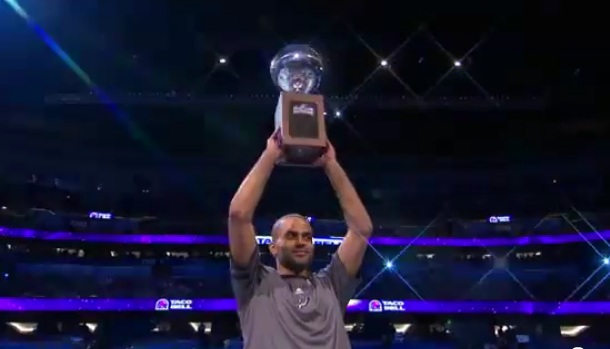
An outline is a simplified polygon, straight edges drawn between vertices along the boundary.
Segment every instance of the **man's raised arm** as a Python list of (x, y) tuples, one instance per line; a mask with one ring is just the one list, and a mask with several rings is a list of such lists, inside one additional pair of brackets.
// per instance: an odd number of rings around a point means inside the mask
[(358, 194), (348, 177), (346, 173), (336, 159), (334, 149), (331, 144), (323, 161), (324, 169), (339, 200), (348, 229), (347, 233), (337, 252), (338, 257), (344, 266), (348, 275), (352, 277), (356, 276), (361, 266), (373, 228), (371, 219)]
[(267, 147), (263, 153), (241, 184), (230, 204), (228, 224), (229, 244), (232, 261), (237, 267), (246, 267), (250, 261), (257, 247), (255, 231), (252, 223), (254, 212), (260, 200), (265, 187), (277, 160), (281, 155), (281, 151), (278, 145), (274, 134), (267, 142)]

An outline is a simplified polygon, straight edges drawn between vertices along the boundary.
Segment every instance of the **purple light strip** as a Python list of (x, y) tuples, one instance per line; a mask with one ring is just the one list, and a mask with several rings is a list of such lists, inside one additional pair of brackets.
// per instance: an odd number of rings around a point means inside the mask
[[(23, 229), (0, 227), (0, 237), (12, 238), (35, 239), (53, 241), (74, 241), (88, 243), (152, 244), (187, 245), (228, 244), (228, 238), (224, 235), (208, 235), (174, 234), (164, 235), (142, 234), (111, 234), (89, 233), (59, 232), (40, 231), (31, 229)], [(412, 237), (374, 237), (370, 240), (373, 245), (390, 246), (405, 246), (410, 244), (418, 246), (451, 246), (466, 247), (499, 246), (550, 245), (580, 243), (586, 241), (606, 240), (610, 239), (610, 230), (598, 232), (589, 232), (580, 234), (527, 236), (506, 238), (447, 238), (427, 237), (423, 236), (416, 239)], [(341, 242), (341, 238), (315, 238), (315, 245), (337, 245)], [(258, 244), (268, 244), (271, 240), (270, 236), (257, 236)]]
[[(367, 312), (386, 313), (395, 312), (418, 313), (485, 313), (561, 315), (576, 314), (610, 314), (610, 302), (534, 302), (512, 301), (481, 302), (477, 301), (428, 301), (400, 300), (351, 300), (348, 305), (347, 312)], [(98, 298), (80, 299), (18, 298), (0, 298), (0, 311), (13, 312), (78, 311), (156, 311), (204, 311), (215, 312), (236, 310), (236, 302), (232, 299), (208, 299), (178, 300), (172, 299), (166, 300), (144, 299), (102, 299)], [(165, 308), (159, 309), (159, 305), (164, 304)]]

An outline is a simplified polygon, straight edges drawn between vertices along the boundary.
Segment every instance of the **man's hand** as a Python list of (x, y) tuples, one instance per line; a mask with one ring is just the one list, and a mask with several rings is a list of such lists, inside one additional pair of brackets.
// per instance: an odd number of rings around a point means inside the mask
[(336, 161), (336, 155), (335, 150), (333, 146), (330, 142), (331, 141), (327, 141), (327, 146), (324, 154), (318, 159), (314, 162), (314, 165), (320, 167), (326, 167), (328, 164)]
[(276, 161), (280, 159), (283, 155), (283, 150), (282, 152), (281, 143), (280, 130), (278, 127), (273, 133), (267, 140), (265, 154), (272, 158)]

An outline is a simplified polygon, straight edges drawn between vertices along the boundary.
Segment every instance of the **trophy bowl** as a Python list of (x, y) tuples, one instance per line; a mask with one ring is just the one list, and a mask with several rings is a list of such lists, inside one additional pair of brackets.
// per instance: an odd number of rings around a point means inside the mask
[(286, 92), (309, 93), (316, 91), (320, 84), (323, 70), (323, 64), (321, 55), (312, 48), (306, 45), (298, 44), (293, 45), (288, 45), (278, 52), (271, 62), (270, 67), (270, 73), (274, 84), (281, 90)]

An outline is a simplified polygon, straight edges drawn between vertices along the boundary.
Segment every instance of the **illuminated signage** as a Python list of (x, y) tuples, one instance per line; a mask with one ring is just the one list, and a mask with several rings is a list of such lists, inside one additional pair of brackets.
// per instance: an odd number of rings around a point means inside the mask
[(369, 312), (405, 312), (405, 302), (398, 300), (370, 300), (368, 308)]
[(511, 217), (509, 216), (491, 216), (488, 220), (488, 222), (492, 224), (503, 223), (510, 223), (511, 221)]
[(92, 212), (89, 214), (89, 218), (96, 219), (108, 220), (112, 219), (112, 214), (110, 213), (96, 212)]
[[(340, 245), (343, 239), (341, 238), (314, 238), (314, 245), (336, 246)], [(272, 241), (272, 237), (270, 236), (257, 236), (256, 239), (258, 244), (263, 245), (267, 245), (271, 243)]]
[(192, 310), (193, 301), (189, 299), (158, 299), (155, 304), (155, 311), (181, 310)]

